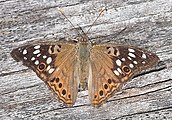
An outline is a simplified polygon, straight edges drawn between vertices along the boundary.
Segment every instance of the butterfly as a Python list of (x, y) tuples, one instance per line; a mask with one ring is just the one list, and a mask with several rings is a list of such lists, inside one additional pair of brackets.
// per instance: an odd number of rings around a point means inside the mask
[(155, 54), (134, 46), (125, 45), (109, 44), (93, 44), (87, 39), (81, 39), (78, 43), (60, 42), (49, 43), (45, 42), (26, 45), (20, 47), (12, 50), (11, 54), (13, 58), (17, 61), (22, 61), (24, 65), (32, 69), (37, 75), (40, 78), (45, 82), (59, 100), (63, 102), (66, 106), (71, 106), (75, 103), (79, 87), (83, 90), (88, 89), (89, 93), (89, 97), (90, 101), (93, 106), (99, 106), (102, 104), (117, 91), (121, 88), (123, 84), (139, 73), (143, 70), (150, 68), (158, 63), (159, 59)]
[(37, 75), (40, 79), (44, 81), (57, 98), (67, 106), (71, 106), (75, 103), (77, 96), (78, 90), (84, 90), (88, 89), (89, 95), (89, 99), (93, 107), (94, 106), (99, 106), (104, 103), (128, 81), (134, 76), (142, 71), (152, 67), (158, 64), (159, 60), (158, 56), (148, 51), (134, 46), (119, 44), (111, 44), (101, 43), (97, 44), (91, 42), (86, 35), (81, 37), (78, 41), (74, 40), (75, 42), (40, 42), (35, 43), (27, 44), (12, 50), (11, 55), (17, 62), (22, 61), (23, 65), (24, 65), (32, 69)]

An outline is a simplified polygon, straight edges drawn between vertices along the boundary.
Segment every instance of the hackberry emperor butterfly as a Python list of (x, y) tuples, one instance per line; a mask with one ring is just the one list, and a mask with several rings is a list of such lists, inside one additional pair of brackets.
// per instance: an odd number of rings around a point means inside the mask
[(156, 55), (145, 50), (132, 46), (127, 45), (107, 44), (93, 44), (89, 41), (87, 36), (82, 37), (77, 43), (68, 42), (46, 43), (36, 43), (28, 45), (23, 46), (15, 49), (11, 52), (12, 57), (17, 61), (22, 61), (24, 65), (30, 68), (36, 72), (37, 76), (41, 78), (49, 87), (58, 98), (61, 101), (65, 103), (65, 105), (70, 106), (74, 104), (77, 96), (79, 85), (83, 90), (87, 89), (87, 83), (88, 85), (89, 96), (92, 106), (99, 106), (109, 98), (115, 92), (122, 87), (122, 85), (130, 79), (135, 75), (141, 71), (151, 67), (158, 63), (159, 59)]

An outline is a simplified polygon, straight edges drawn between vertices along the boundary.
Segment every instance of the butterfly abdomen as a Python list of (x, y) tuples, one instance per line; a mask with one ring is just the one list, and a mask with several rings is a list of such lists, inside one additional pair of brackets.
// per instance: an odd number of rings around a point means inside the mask
[(87, 83), (89, 72), (89, 59), (90, 53), (89, 48), (89, 44), (84, 42), (80, 42), (82, 43), (79, 43), (79, 72), (80, 76), (79, 74), (80, 78), (80, 89), (83, 90), (87, 89)]

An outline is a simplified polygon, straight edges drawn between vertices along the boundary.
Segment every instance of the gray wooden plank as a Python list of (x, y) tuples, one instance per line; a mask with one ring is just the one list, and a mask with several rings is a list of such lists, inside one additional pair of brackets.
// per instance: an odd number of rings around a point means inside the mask
[[(0, 73), (0, 118), (3, 119), (115, 119), (119, 120), (126, 119), (172, 119), (172, 99), (171, 95), (172, 91), (172, 66), (172, 14), (171, 10), (172, 2), (171, 0), (131, 0), (123, 1), (119, 0), (111, 1), (105, 1), (91, 0), (87, 1), (71, 0), (73, 1), (63, 0), (56, 1), (54, 0), (35, 1), (29, 0), (25, 1), (5, 0), (0, 0), (0, 7)], [(14, 61), (9, 54), (12, 49), (21, 45), (23, 43), (30, 42), (37, 40), (43, 41), (44, 40), (57, 40), (61, 38), (75, 38), (79, 35), (72, 27), (70, 23), (58, 12), (57, 7), (61, 7), (70, 21), (77, 27), (77, 24), (82, 27), (84, 31), (87, 31), (97, 16), (100, 10), (104, 6), (108, 7), (106, 12), (98, 19), (89, 32), (88, 35), (92, 41), (106, 43), (115, 43), (130, 44), (145, 48), (155, 53), (160, 57), (161, 63), (152, 71), (140, 74), (126, 84), (121, 91), (117, 93), (102, 106), (98, 108), (92, 108), (88, 100), (88, 95), (87, 91), (79, 92), (78, 98), (74, 106), (70, 108), (65, 107), (60, 103), (59, 103), (43, 82), (29, 69)], [(125, 28), (127, 28), (120, 33), (118, 32)]]

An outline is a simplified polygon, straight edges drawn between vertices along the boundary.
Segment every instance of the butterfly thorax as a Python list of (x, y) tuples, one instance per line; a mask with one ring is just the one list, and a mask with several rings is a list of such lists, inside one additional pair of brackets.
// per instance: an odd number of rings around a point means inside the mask
[(89, 62), (90, 50), (90, 46), (91, 44), (89, 42), (85, 41), (80, 41), (79, 44), (79, 53), (78, 51), (79, 57), (79, 72), (80, 76), (79, 74), (80, 78), (79, 77), (80, 81), (80, 90), (84, 90), (87, 89), (87, 84), (89, 69)]

